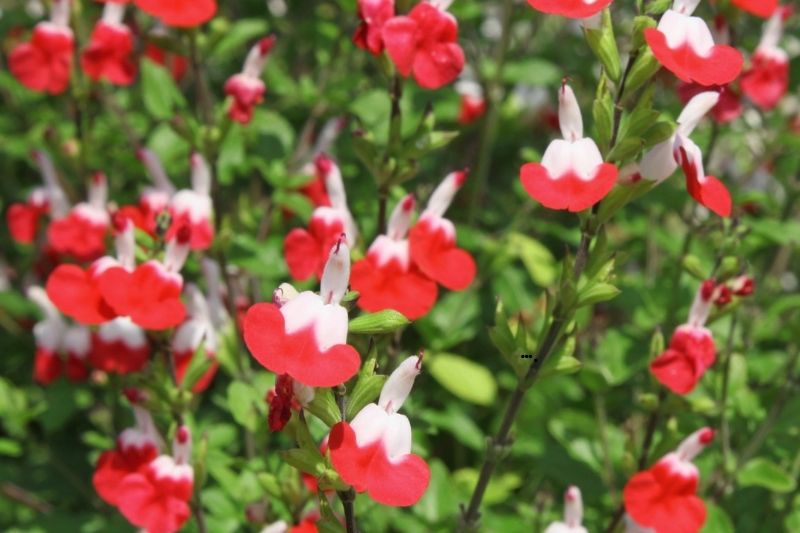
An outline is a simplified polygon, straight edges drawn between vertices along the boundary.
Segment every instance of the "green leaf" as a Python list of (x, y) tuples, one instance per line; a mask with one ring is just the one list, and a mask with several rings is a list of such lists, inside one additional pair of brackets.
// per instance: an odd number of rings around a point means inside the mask
[(358, 380), (348, 400), (346, 411), (347, 419), (351, 420), (363, 407), (377, 399), (388, 376), (382, 375), (371, 375), (373, 376), (363, 377)]
[(608, 92), (604, 91), (602, 95), (595, 99), (593, 106), (593, 111), (594, 125), (597, 135), (597, 141), (603, 147), (607, 147), (611, 140), (613, 132), (614, 108), (613, 100)]
[(430, 374), (446, 389), (463, 400), (480, 405), (491, 405), (495, 400), (497, 389), (497, 385), (493, 374), (484, 367), (459, 355), (447, 353), (441, 353), (430, 357), (430, 361), (427, 365)]
[(578, 307), (589, 305), (613, 299), (622, 292), (616, 287), (608, 283), (601, 282), (592, 285), (580, 292), (578, 299)]
[(348, 331), (352, 334), (360, 334), (371, 335), (392, 333), (411, 323), (403, 314), (391, 309), (388, 309), (374, 313), (362, 314), (349, 322)]
[[(519, 474), (513, 473), (508, 473), (500, 475), (496, 475), (491, 478), (488, 484), (483, 500), (486, 505), (490, 505), (506, 501), (511, 495), (513, 491), (522, 485), (522, 478)], [(453, 472), (452, 477), (453, 481), (465, 494), (471, 494), (479, 478), (479, 474), (477, 470), (472, 468), (463, 468)]]
[(330, 428), (341, 420), (341, 415), (332, 391), (328, 388), (316, 388), (315, 395), (312, 401), (306, 408), (309, 412), (324, 422)]
[(630, 70), (623, 97), (630, 94), (639, 88), (651, 79), (654, 74), (662, 67), (653, 54), (649, 46), (643, 45)]
[(210, 55), (210, 58), (216, 60), (232, 60), (237, 59), (246, 54), (249, 47), (254, 41), (267, 33), (268, 27), (266, 20), (258, 18), (249, 18), (247, 19), (239, 19), (226, 30), (225, 35), (216, 45)]
[(545, 365), (539, 372), (538, 379), (560, 375), (564, 375), (576, 373), (581, 369), (582, 365), (581, 361), (570, 355), (564, 355), (558, 358), (552, 358), (546, 361)]
[(737, 481), (739, 485), (744, 487), (751, 486), (758, 486), (777, 493), (788, 493), (794, 491), (797, 482), (787, 473), (787, 469), (783, 468), (766, 458), (754, 458), (737, 471)]
[(281, 457), (289, 464), (302, 472), (316, 476), (321, 474), (325, 469), (325, 460), (319, 452), (306, 449), (292, 449), (281, 452)]
[(171, 119), (176, 107), (185, 107), (186, 102), (183, 96), (176, 86), (171, 74), (168, 70), (152, 61), (148, 60), (141, 62), (142, 95), (145, 107), (152, 116), (158, 119)]
[(621, 73), (620, 58), (614, 35), (610, 11), (609, 9), (604, 9), (602, 15), (602, 19), (601, 28), (596, 30), (592, 29), (586, 29), (585, 33), (588, 44), (603, 66), (609, 78), (616, 82), (619, 81)]
[(259, 422), (258, 413), (255, 407), (255, 402), (261, 400), (252, 387), (240, 381), (234, 381), (228, 386), (227, 395), (228, 407), (235, 421), (252, 432), (256, 430)]
[(633, 184), (617, 186), (610, 192), (602, 202), (595, 222), (598, 226), (604, 224), (620, 209), (629, 203), (645, 194), (656, 185), (648, 180), (641, 180)]
[(551, 62), (538, 58), (512, 62), (507, 63), (503, 70), (502, 77), (504, 82), (511, 83), (522, 83), (537, 86), (547, 86), (554, 85), (561, 82), (563, 69)]
[(538, 241), (521, 233), (512, 232), (507, 235), (507, 246), (509, 251), (514, 255), (520, 258), (532, 280), (537, 284), (543, 287), (549, 287), (554, 281), (557, 274), (555, 259), (548, 249)]

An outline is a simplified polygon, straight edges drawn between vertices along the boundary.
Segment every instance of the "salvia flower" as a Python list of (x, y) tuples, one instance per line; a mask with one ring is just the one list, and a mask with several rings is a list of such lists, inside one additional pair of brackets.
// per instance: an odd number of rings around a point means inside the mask
[(122, 206), (119, 210), (125, 216), (131, 219), (136, 227), (152, 236), (156, 236), (157, 224), (157, 218), (160, 213), (167, 209), (176, 190), (163, 167), (160, 159), (151, 149), (143, 148), (137, 151), (137, 155), (147, 171), (148, 175), (153, 182), (153, 186), (145, 188), (140, 195), (138, 204)]
[(476, 263), (468, 252), (458, 247), (456, 243), (456, 230), (454, 224), (444, 216), (458, 191), (466, 180), (467, 170), (449, 173), (434, 191), (419, 219), (409, 232), (409, 243), (412, 262), (429, 278), (451, 290), (464, 290), (471, 284), (476, 274)]
[(720, 216), (726, 217), (730, 215), (732, 208), (732, 202), (730, 194), (722, 182), (715, 177), (705, 175), (702, 151), (689, 137), (705, 114), (719, 102), (719, 94), (712, 90), (695, 95), (684, 108), (677, 121), (678, 126), (675, 132), (670, 138), (655, 146), (643, 156), (640, 166), (641, 177), (658, 182), (670, 177), (680, 164), (684, 172), (688, 191), (696, 201)]
[(455, 83), (455, 88), (460, 96), (460, 107), (457, 121), (461, 124), (466, 125), (476, 121), (485, 114), (487, 108), (487, 104), (482, 86), (474, 78), (470, 70), (466, 68), (459, 81)]
[(136, 390), (127, 390), (126, 394), (131, 401), (136, 425), (125, 430), (117, 437), (115, 449), (103, 452), (99, 457), (92, 480), (93, 486), (100, 497), (109, 505), (118, 506), (124, 494), (121, 489), (122, 482), (128, 476), (136, 473), (143, 467), (154, 461), (159, 454), (162, 447), (162, 443), (149, 412), (140, 404), (143, 399), (142, 393)]
[(191, 174), (192, 188), (177, 191), (171, 199), (169, 205), (169, 210), (172, 216), (172, 224), (166, 236), (168, 240), (172, 238), (180, 228), (186, 226), (191, 230), (190, 249), (195, 250), (205, 250), (211, 246), (214, 236), (214, 230), (212, 222), (213, 214), (213, 206), (210, 194), (211, 184), (211, 172), (207, 162), (200, 153), (192, 153), (191, 158)]
[(394, 0), (358, 0), (357, 6), (358, 16), (361, 22), (353, 36), (353, 41), (358, 47), (368, 51), (374, 55), (378, 55), (383, 51), (384, 47), (382, 33), (385, 23), (395, 15), (395, 4)]
[(664, 456), (649, 469), (638, 473), (629, 480), (624, 489), (623, 496), (625, 509), (631, 521), (641, 528), (648, 528), (659, 533), (695, 533), (701, 530), (706, 518), (706, 509), (702, 500), (696, 495), (699, 481), (699, 471), (692, 461), (713, 439), (714, 431), (710, 428), (704, 428), (697, 431), (684, 440), (675, 451)]
[(108, 192), (107, 177), (101, 172), (97, 172), (92, 176), (89, 187), (87, 202), (82, 202), (74, 206), (65, 217), (52, 220), (47, 231), (48, 242), (56, 252), (71, 256), (80, 261), (96, 259), (105, 252), (105, 239), (110, 227), (111, 219), (106, 206)]
[(559, 91), (559, 123), (563, 138), (551, 142), (545, 152), (541, 163), (528, 163), (522, 166), (520, 172), (520, 180), (527, 193), (547, 208), (579, 212), (592, 206), (604, 198), (616, 183), (618, 172), (613, 164), (605, 163), (594, 140), (583, 136), (583, 121), (576, 97), (570, 86), (564, 81)]
[(789, 55), (779, 45), (783, 29), (783, 22), (791, 12), (790, 6), (781, 9), (777, 9), (767, 22), (760, 42), (751, 59), (751, 66), (743, 75), (741, 81), (741, 88), (745, 95), (755, 104), (763, 110), (770, 110), (776, 107), (787, 91), (789, 86)]
[(549, 14), (559, 15), (565, 17), (575, 19), (586, 19), (596, 15), (611, 4), (613, 0), (527, 0), (531, 7), (538, 11)]
[(67, 89), (70, 79), (74, 45), (74, 36), (69, 24), (71, 0), (53, 0), (51, 8), (51, 17), (49, 21), (39, 22), (35, 27), (30, 41), (16, 46), (9, 55), (9, 70), (23, 85), (32, 90), (58, 95)]
[(416, 377), (421, 371), (422, 357), (412, 356), (403, 361), (387, 380), (382, 390), (378, 403), (367, 404), (350, 422), (341, 422), (332, 427), (329, 443), (332, 464), (344, 482), (350, 484), (359, 493), (365, 492), (376, 502), (391, 506), (409, 506), (417, 502), (425, 492), (430, 480), (430, 468), (421, 457), (411, 453), (412, 443), (411, 425), (407, 417), (397, 412), (408, 397)]
[(246, 58), (242, 72), (231, 77), (226, 81), (224, 89), (225, 93), (233, 98), (228, 111), (230, 118), (243, 124), (248, 124), (252, 118), (254, 107), (261, 102), (266, 91), (266, 86), (261, 77), (267, 61), (268, 55), (275, 41), (275, 36), (269, 36), (262, 39), (252, 47)]
[(456, 19), (446, 10), (452, 0), (424, 0), (416, 5), (407, 16), (395, 16), (384, 24), (382, 34), (384, 45), (399, 74), (405, 77), (413, 76), (420, 87), (427, 89), (437, 89), (455, 80), (463, 68), (465, 60), (464, 53), (458, 42), (458, 25)]
[(390, 218), (386, 234), (378, 236), (370, 247), (365, 258), (355, 263), (352, 270), (351, 283), (353, 289), (359, 292), (358, 307), (371, 312), (392, 308), (413, 320), (426, 314), (435, 304), (438, 292), (436, 282), (430, 279), (412, 262), (409, 242), (407, 235), (415, 202), (413, 197), (410, 193), (398, 203)]
[(100, 325), (92, 336), (92, 350), (90, 356), (90, 360), (93, 367), (104, 372), (123, 375), (141, 371), (148, 363), (151, 351), (150, 345), (144, 330), (133, 322), (130, 318), (125, 316), (116, 318)]
[(687, 394), (693, 390), (707, 369), (714, 363), (716, 356), (716, 349), (712, 334), (705, 326), (713, 303), (719, 292), (713, 280), (708, 280), (701, 285), (696, 295), (686, 323), (678, 327), (673, 334), (667, 349), (653, 360), (650, 366), (651, 372), (658, 381), (673, 392), (679, 394)]
[(62, 218), (68, 216), (70, 206), (65, 193), (61, 187), (52, 160), (45, 151), (34, 151), (33, 158), (40, 167), (43, 180), (43, 186), (37, 187), (30, 192), (25, 203), (15, 203), (10, 206), (6, 215), (6, 219), (10, 234), (15, 241), (21, 244), (30, 244), (34, 242), (38, 231), (40, 218), (48, 214), (53, 218)]
[(332, 387), (345, 382), (356, 373), (360, 365), (360, 358), (357, 351), (346, 343), (348, 330), (348, 312), (340, 303), (347, 289), (350, 271), (349, 249), (342, 235), (338, 242), (333, 245), (322, 276), (320, 295), (307, 290), (279, 305), (272, 303), (259, 303), (249, 308), (244, 323), (244, 335), (245, 343), (256, 360), (267, 369), (279, 375), (287, 374), (300, 383), (313, 387)]
[(201, 25), (209, 21), (215, 14), (217, 10), (217, 0), (133, 0), (137, 7), (143, 11), (159, 19), (164, 25), (181, 28), (189, 28)]
[(119, 489), (121, 497), (118, 501), (118, 509), (130, 523), (151, 533), (171, 533), (179, 530), (187, 521), (191, 513), (189, 503), (192, 497), (194, 484), (194, 471), (191, 465), (191, 435), (188, 426), (181, 426), (176, 430), (172, 455), (160, 455), (134, 473), (124, 477)]
[(657, 28), (647, 28), (644, 33), (647, 42), (659, 63), (684, 82), (696, 82), (705, 86), (726, 84), (739, 77), (743, 64), (742, 53), (730, 46), (716, 44), (709, 28), (704, 20), (691, 15), (701, 0), (675, 0), (671, 8), (662, 15)]
[(81, 67), (88, 77), (96, 81), (103, 79), (115, 85), (130, 85), (134, 80), (137, 70), (136, 66), (131, 57), (134, 45), (132, 30), (123, 23), (125, 11), (125, 3), (110, 1), (105, 4), (102, 18), (95, 26), (92, 32), (89, 43), (81, 54)]
[(694, 83), (681, 83), (678, 87), (678, 95), (681, 101), (684, 105), (697, 95), (704, 92), (715, 91), (719, 93), (719, 99), (710, 112), (712, 119), (719, 124), (726, 124), (735, 120), (741, 116), (744, 110), (741, 95), (735, 87), (731, 84), (723, 86), (711, 86), (707, 87)]
[(210, 307), (222, 304), (220, 297), (209, 294), (208, 301), (198, 287), (189, 283), (184, 290), (187, 297), (187, 320), (177, 327), (172, 338), (171, 345), (175, 362), (176, 377), (179, 383), (183, 383), (187, 372), (196, 352), (202, 344), (205, 356), (210, 362), (207, 369), (192, 386), (192, 392), (199, 393), (206, 389), (210, 384), (220, 364), (216, 360), (216, 355), (218, 348), (218, 327), (212, 318), (213, 314)]
[(555, 522), (551, 524), (546, 528), (544, 533), (587, 533), (586, 528), (582, 526), (583, 510), (582, 496), (579, 488), (575, 486), (569, 486), (564, 495), (564, 520)]
[(320, 206), (313, 211), (308, 228), (296, 228), (289, 232), (284, 241), (284, 254), (290, 275), (297, 280), (305, 280), (314, 275), (320, 277), (327, 260), (329, 251), (344, 232), (347, 245), (352, 247), (357, 241), (357, 228), (347, 205), (346, 193), (339, 168), (334, 161), (324, 154), (320, 154), (314, 162), (319, 174), (324, 176), (330, 206)]

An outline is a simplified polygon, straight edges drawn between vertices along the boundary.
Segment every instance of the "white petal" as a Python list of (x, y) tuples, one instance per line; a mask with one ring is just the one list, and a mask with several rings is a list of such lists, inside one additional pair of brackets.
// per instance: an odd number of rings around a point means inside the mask
[(152, 151), (146, 148), (140, 150), (137, 154), (145, 167), (151, 179), (155, 185), (157, 190), (165, 192), (171, 196), (175, 192), (175, 188), (165, 171), (159, 157)]
[(701, 0), (675, 0), (673, 4), (672, 9), (682, 14), (691, 15), (695, 10), (699, 4)]
[(409, 394), (413, 386), (415, 379), (421, 371), (421, 359), (417, 356), (411, 356), (406, 359), (394, 370), (385, 383), (380, 394), (379, 406), (390, 413), (397, 412), (402, 406)]
[(463, 184), (466, 178), (466, 173), (463, 171), (456, 171), (447, 175), (437, 187), (432, 194), (430, 198), (423, 214), (431, 214), (443, 217), (452, 202), (455, 195)]
[(674, 158), (673, 149), (676, 136), (674, 134), (671, 138), (655, 146), (644, 155), (640, 163), (640, 172), (642, 177), (651, 181), (660, 182), (672, 175), (678, 166)]
[(92, 177), (88, 192), (88, 203), (96, 209), (104, 211), (106, 210), (106, 206), (108, 193), (108, 186), (106, 176), (101, 172), (96, 172)]
[(703, 155), (701, 150), (697, 144), (687, 137), (682, 135), (677, 135), (675, 140), (674, 151), (675, 158), (678, 164), (682, 164), (683, 155), (680, 150), (682, 147), (686, 154), (688, 164), (694, 167), (699, 181), (704, 181), (705, 177), (703, 162)]
[(147, 339), (144, 331), (138, 326), (133, 323), (129, 317), (120, 317), (100, 325), (98, 329), (98, 335), (103, 341), (107, 342), (122, 341), (127, 347), (135, 349), (147, 345)]
[(697, 126), (699, 122), (719, 101), (720, 95), (717, 91), (707, 91), (695, 95), (686, 105), (677, 119), (678, 128), (678, 132), (687, 136), (691, 134)]
[(106, 2), (102, 15), (102, 21), (107, 24), (115, 26), (121, 26), (123, 20), (126, 8), (125, 4), (113, 2)]
[(82, 326), (73, 326), (66, 330), (63, 339), (63, 348), (71, 355), (76, 356), (81, 358), (87, 355), (91, 349), (91, 333), (88, 327)]
[(583, 515), (583, 507), (581, 491), (577, 486), (570, 486), (565, 493), (564, 500), (565, 501), (564, 516), (566, 524), (574, 528), (581, 526)]
[(581, 113), (576, 97), (570, 86), (564, 83), (559, 90), (559, 123), (563, 138), (568, 141), (576, 141), (583, 137), (583, 125)]
[(710, 55), (715, 43), (709, 27), (704, 20), (698, 17), (689, 17), (687, 22), (686, 33), (689, 44), (694, 51), (702, 57), (707, 57)]
[(285, 321), (285, 330), (288, 335), (304, 328), (316, 321), (318, 316), (322, 310), (323, 304), (320, 296), (310, 291), (304, 291), (294, 298), (286, 302), (280, 309)]
[(321, 288), (320, 293), (322, 298), (325, 303), (336, 304), (340, 302), (347, 290), (350, 274), (350, 252), (349, 248), (345, 242), (340, 241), (332, 246), (329, 257), (323, 271), (321, 282)]
[(368, 250), (368, 254), (377, 256), (377, 262), (379, 266), (383, 266), (393, 260), (398, 262), (404, 271), (408, 270), (410, 262), (410, 255), (409, 242), (407, 239), (399, 240), (394, 240), (384, 235), (379, 235), (375, 240)]
[(383, 436), (383, 441), (389, 461), (392, 461), (410, 453), (412, 446), (412, 435), (410, 423), (407, 417), (398, 413), (388, 415), (386, 426)]
[[(135, 252), (135, 229), (134, 225), (130, 219), (126, 219), (124, 229), (115, 236), (115, 247), (117, 259), (122, 267), (129, 271), (133, 271), (136, 265)], [(112, 5), (111, 3), (106, 5)]]
[(192, 189), (198, 194), (206, 196), (210, 194), (211, 186), (211, 172), (208, 164), (204, 157), (199, 152), (194, 152), (191, 156), (191, 175)]
[(574, 142), (559, 140), (552, 141), (545, 152), (541, 164), (546, 168), (553, 179), (557, 179), (572, 170), (580, 179), (589, 180), (593, 178), (598, 166), (603, 163), (602, 156), (595, 142), (587, 137)]
[(393, 211), (388, 223), (387, 234), (391, 239), (398, 240), (404, 239), (410, 226), (415, 203), (413, 194), (408, 194), (397, 204)]
[(696, 431), (687, 437), (679, 446), (675, 453), (684, 461), (691, 461), (713, 440), (714, 432), (711, 428), (705, 427)]
[(359, 447), (364, 447), (382, 438), (387, 426), (389, 419), (389, 415), (376, 404), (372, 403), (364, 407), (349, 424), (355, 433), (356, 438), (356, 442)]
[(328, 304), (321, 307), (315, 321), (314, 330), (319, 349), (325, 351), (335, 345), (346, 343), (348, 330), (348, 314), (346, 309), (340, 305), (336, 304)]

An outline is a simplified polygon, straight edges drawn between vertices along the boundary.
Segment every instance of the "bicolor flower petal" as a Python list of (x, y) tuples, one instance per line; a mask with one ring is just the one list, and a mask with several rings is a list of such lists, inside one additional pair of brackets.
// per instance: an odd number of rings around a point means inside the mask
[(262, 39), (252, 47), (245, 61), (242, 72), (231, 77), (225, 83), (224, 90), (227, 95), (232, 97), (232, 101), (228, 111), (230, 118), (243, 124), (248, 124), (252, 118), (254, 108), (261, 102), (266, 91), (266, 86), (261, 77), (267, 61), (268, 55), (275, 41), (275, 36), (269, 36)]
[(582, 496), (579, 488), (575, 486), (570, 486), (564, 494), (564, 520), (551, 523), (545, 530), (544, 533), (587, 533), (587, 529), (582, 526), (583, 512)]
[(368, 51), (374, 55), (378, 55), (383, 51), (384, 47), (382, 33), (385, 23), (393, 17), (395, 13), (395, 9), (394, 0), (358, 0), (357, 6), (358, 16), (361, 22), (356, 31), (353, 37), (353, 41), (358, 47)]
[(92, 79), (96, 81), (103, 79), (115, 85), (129, 85), (133, 82), (137, 72), (137, 68), (131, 57), (133, 50), (133, 34), (130, 28), (122, 23), (126, 5), (114, 2), (107, 2), (104, 7), (102, 19), (96, 24), (92, 32), (89, 43), (81, 54), (81, 66), (84, 72)]
[(742, 75), (741, 84), (742, 90), (750, 100), (763, 110), (770, 110), (776, 107), (788, 90), (789, 84), (789, 58), (787, 53), (778, 46), (783, 30), (783, 22), (792, 10), (788, 8), (777, 9), (766, 24), (762, 38), (752, 58), (750, 68)]
[(544, 13), (558, 15), (569, 18), (576, 19), (584, 19), (589, 18), (597, 14), (611, 4), (613, 0), (528, 0), (529, 5), (536, 10)]
[(214, 228), (212, 223), (213, 213), (213, 206), (210, 194), (211, 184), (211, 172), (207, 162), (198, 152), (191, 155), (192, 189), (184, 189), (180, 190), (172, 196), (168, 207), (172, 215), (172, 223), (166, 235), (166, 239), (172, 239), (180, 228), (187, 226), (190, 230), (191, 236), (189, 244), (192, 250), (205, 250), (211, 246), (214, 236)]
[(70, 255), (81, 261), (97, 259), (105, 252), (105, 239), (108, 233), (111, 220), (106, 206), (108, 185), (104, 173), (98, 173), (93, 174), (89, 189), (89, 200), (78, 204), (71, 209), (66, 217), (53, 220), (50, 224), (47, 231), (48, 241), (55, 251), (61, 254)]
[(300, 383), (313, 387), (332, 387), (347, 381), (356, 373), (360, 365), (360, 357), (355, 349), (347, 344), (348, 312), (340, 303), (347, 289), (350, 268), (349, 249), (341, 237), (339, 242), (332, 247), (321, 281), (321, 295), (306, 290), (280, 306), (273, 303), (262, 303), (254, 305), (248, 310), (244, 323), (244, 335), (245, 343), (256, 360), (267, 369), (279, 375), (287, 374)]
[(592, 139), (583, 137), (583, 124), (580, 109), (572, 89), (564, 82), (559, 92), (559, 122), (564, 140), (553, 140), (546, 150), (541, 163), (528, 163), (522, 166), (520, 172), (520, 180), (527, 193), (547, 208), (579, 212), (592, 206), (604, 198), (616, 184), (618, 170), (613, 164), (605, 163), (596, 144)]

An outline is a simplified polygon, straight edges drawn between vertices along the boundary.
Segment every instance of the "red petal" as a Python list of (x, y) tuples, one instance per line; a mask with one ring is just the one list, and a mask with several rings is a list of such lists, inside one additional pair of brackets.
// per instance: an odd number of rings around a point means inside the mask
[(387, 21), (383, 28), (382, 33), (385, 49), (401, 75), (406, 77), (410, 75), (414, 64), (414, 58), (416, 53), (418, 36), (417, 35), (418, 24), (415, 20), (407, 16), (397, 16)]
[(687, 394), (694, 389), (702, 374), (695, 360), (680, 351), (669, 349), (652, 361), (650, 368), (655, 378), (663, 385), (676, 394)]
[(289, 272), (292, 278), (301, 281), (308, 279), (313, 275), (321, 271), (323, 262), (321, 257), (319, 245), (309, 232), (304, 229), (296, 228), (289, 232), (286, 237), (284, 243), (284, 253)]
[(86, 324), (100, 324), (116, 317), (116, 313), (109, 306), (102, 296), (96, 281), (89, 273), (74, 265), (60, 265), (51, 273), (46, 285), (46, 290), (49, 298), (61, 312), (79, 322)]
[(125, 477), (119, 488), (121, 496), (118, 500), (118, 507), (120, 511), (131, 524), (144, 528), (150, 533), (172, 533), (178, 530), (188, 519), (190, 515), (190, 509), (186, 501), (165, 493), (164, 489), (166, 484), (155, 484), (142, 473), (135, 473)]
[(33, 379), (37, 382), (43, 385), (48, 385), (57, 379), (62, 373), (62, 362), (60, 358), (51, 351), (40, 348), (36, 350), (34, 358), (34, 364)]
[(414, 58), (413, 67), (414, 78), (421, 87), (428, 89), (436, 89), (448, 84), (457, 78), (463, 68), (465, 60), (462, 48), (456, 43), (438, 43), (418, 51)]
[(368, 487), (367, 477), (370, 463), (377, 449), (377, 443), (373, 443), (370, 447), (358, 448), (354, 431), (347, 422), (341, 422), (333, 426), (328, 441), (332, 464), (341, 478), (358, 492), (365, 492)]
[(370, 312), (374, 312), (386, 309), (393, 309), (401, 313), (411, 320), (415, 320), (426, 314), (435, 304), (438, 292), (436, 283), (415, 269), (404, 273), (393, 261), (379, 268), (371, 259), (367, 258), (357, 262), (352, 266), (350, 281), (352, 289), (359, 292), (358, 304), (360, 308)]
[(774, 12), (778, 6), (780, 0), (732, 0), (732, 4), (747, 12), (763, 18), (769, 18)]
[(454, 242), (443, 230), (431, 228), (429, 221), (421, 220), (411, 230), (409, 236), (411, 258), (423, 273), (427, 276), (451, 290), (462, 290), (470, 285), (476, 274), (476, 268), (475, 261), (469, 253), (456, 247)]
[(657, 60), (680, 79), (686, 82), (696, 82), (704, 86), (719, 85), (724, 85), (733, 81), (739, 76), (743, 65), (743, 56), (738, 50), (732, 47), (723, 45), (715, 45), (707, 57), (700, 56), (686, 43), (675, 49), (669, 48), (665, 35), (656, 29), (649, 28), (645, 30), (645, 38)]
[(360, 358), (357, 351), (351, 346), (346, 344), (335, 345), (323, 352), (319, 350), (313, 330), (311, 326), (287, 335), (283, 316), (275, 305), (264, 303), (253, 305), (247, 312), (244, 325), (244, 337), (246, 345), (257, 361), (269, 370), (277, 374), (287, 374), (303, 384), (314, 387), (330, 387), (338, 385), (348, 380), (357, 372), (360, 365)]
[(15, 241), (22, 244), (31, 244), (34, 240), (36, 236), (39, 218), (41, 213), (40, 209), (21, 203), (15, 203), (10, 206), (6, 214), (6, 218), (10, 234)]
[(215, 14), (217, 10), (216, 0), (134, 0), (135, 4), (145, 12), (161, 19), (165, 25), (184, 28), (197, 26), (209, 21)]
[[(691, 494), (681, 494), (674, 491), (669, 478), (661, 480), (651, 470), (638, 473), (629, 480), (624, 489), (623, 497), (626, 511), (640, 526), (653, 529), (661, 533), (683, 533), (700, 531), (705, 521), (706, 511), (702, 500)], [(683, 488), (688, 485), (679, 483), (678, 488)]]
[(558, 15), (570, 18), (577, 19), (588, 18), (598, 13), (611, 4), (613, 0), (599, 0), (591, 4), (587, 3), (583, 0), (528, 0), (529, 5), (536, 10), (544, 13)]
[(527, 163), (520, 168), (520, 179), (524, 188), (532, 198), (538, 201), (544, 206), (551, 209), (564, 209), (573, 212), (579, 212), (592, 206), (604, 198), (615, 185), (618, 172), (614, 165), (605, 162), (599, 166), (593, 179), (587, 181), (570, 172), (556, 179), (552, 178), (546, 168), (538, 163)]

